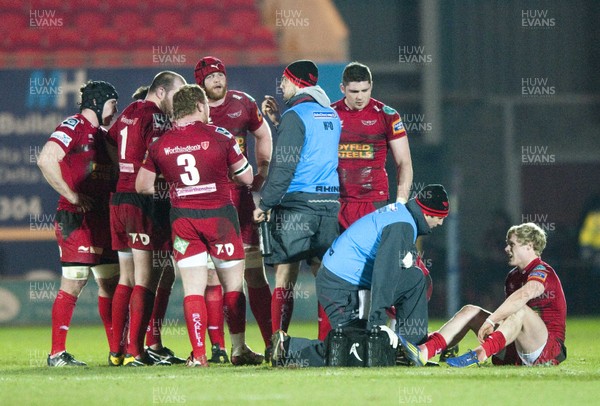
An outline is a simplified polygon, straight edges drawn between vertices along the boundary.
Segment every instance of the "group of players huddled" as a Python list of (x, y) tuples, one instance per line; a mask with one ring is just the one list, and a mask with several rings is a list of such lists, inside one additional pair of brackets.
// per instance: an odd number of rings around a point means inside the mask
[[(404, 205), (409, 201), (413, 174), (408, 138), (398, 112), (371, 97), (372, 79), (368, 66), (354, 62), (345, 67), (340, 88), (345, 97), (332, 104), (317, 83), (318, 71), (311, 61), (295, 61), (284, 70), (281, 86), (284, 100), (295, 114), (280, 115), (276, 99), (267, 95), (260, 108), (250, 95), (227, 88), (226, 68), (221, 60), (207, 55), (197, 63), (194, 73), (196, 84), (187, 84), (183, 76), (171, 71), (158, 72), (150, 85), (137, 90), (132, 101), (116, 119), (118, 92), (108, 81), (90, 81), (81, 88), (80, 112), (64, 120), (49, 137), (37, 160), (45, 179), (60, 195), (55, 222), (62, 270), (61, 286), (52, 309), (52, 347), (46, 363), (50, 366), (86, 366), (66, 350), (66, 337), (77, 300), (92, 270), (98, 285), (98, 308), (109, 342), (109, 366), (185, 365), (205, 368), (209, 362), (255, 365), (272, 360), (274, 332), (287, 331), (292, 315), (295, 285), (300, 260), (307, 259), (316, 274), (325, 251), (342, 231), (364, 216), (387, 206), (390, 197), (385, 162), (389, 151), (397, 169), (398, 188), (396, 204)], [(192, 350), (186, 361), (162, 344), (161, 330), (177, 268), (184, 288), (184, 315)], [(436, 343), (421, 347), (429, 356), (399, 336), (407, 356), (417, 366), (452, 343), (441, 340), (436, 332), (428, 337)], [(265, 344), (265, 355), (252, 351), (246, 344), (246, 290), (248, 300)], [(257, 222), (271, 220), (275, 255), (264, 261), (259, 249)], [(323, 341), (331, 329), (326, 311), (319, 305), (319, 339)], [(272, 293), (265, 274), (264, 263), (275, 266), (276, 284)], [(248, 160), (248, 132), (254, 135), (255, 173)], [(284, 233), (298, 220), (308, 224), (304, 234)], [(267, 115), (279, 134), (274, 155), (271, 128), (262, 115)], [(231, 347), (230, 358), (225, 348), (224, 321), (229, 327)], [(447, 214), (447, 199), (443, 214), (421, 207), (440, 223)], [(544, 282), (548, 274), (536, 266), (537, 280)], [(416, 258), (416, 266), (428, 277), (424, 263)], [(485, 312), (476, 316), (496, 328)], [(206, 332), (211, 342), (211, 358), (207, 354)], [(321, 108), (310, 111), (309, 104)], [(393, 315), (394, 302), (388, 308)]]

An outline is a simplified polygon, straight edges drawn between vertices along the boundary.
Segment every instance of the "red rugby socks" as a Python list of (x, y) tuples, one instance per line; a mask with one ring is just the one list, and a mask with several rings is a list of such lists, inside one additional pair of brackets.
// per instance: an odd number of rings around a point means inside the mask
[(206, 344), (205, 339), (207, 324), (207, 310), (204, 296), (198, 295), (189, 295), (184, 298), (184, 315), (194, 358), (197, 359), (206, 355)]
[(129, 317), (129, 303), (133, 288), (129, 286), (121, 284), (118, 284), (113, 295), (112, 306), (112, 338), (109, 343), (110, 345), (110, 351), (116, 353), (123, 353), (126, 340), (126, 328)]
[(66, 350), (66, 339), (74, 309), (76, 305), (77, 297), (69, 294), (61, 290), (59, 290), (52, 308), (52, 341), (51, 356)]
[(151, 318), (148, 327), (146, 334), (146, 345), (149, 347), (156, 345), (162, 346), (161, 333), (161, 329), (168, 305), (171, 292), (171, 289), (158, 287), (154, 301), (154, 305)]
[(207, 317), (208, 333), (212, 345), (219, 344), (220, 349), (224, 349), (225, 345), (224, 336), (224, 324), (223, 293), (221, 285), (217, 285), (213, 286), (207, 286), (205, 290), (205, 303), (208, 319)]
[(248, 287), (248, 297), (251, 310), (257, 322), (264, 342), (266, 347), (270, 346), (270, 342), (272, 333), (271, 318), (271, 293), (269, 285), (258, 288), (254, 288)]

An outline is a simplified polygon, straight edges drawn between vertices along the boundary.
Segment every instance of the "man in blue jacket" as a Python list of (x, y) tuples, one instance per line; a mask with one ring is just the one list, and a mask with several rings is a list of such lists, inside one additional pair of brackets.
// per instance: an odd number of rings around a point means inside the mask
[(261, 193), (261, 200), (253, 215), (256, 222), (263, 221), (270, 216), (270, 229), (272, 237), (273, 252), (264, 262), (274, 266), (276, 271), (276, 285), (273, 292), (271, 312), (273, 332), (279, 329), (287, 331), (293, 310), (294, 296), (293, 288), (297, 278), (300, 261), (308, 260), (315, 273), (323, 255), (339, 233), (337, 219), (339, 208), (338, 147), (342, 124), (337, 114), (330, 106), (330, 100), (318, 84), (318, 68), (312, 61), (300, 60), (289, 64), (284, 71), (280, 86), (288, 110), (279, 118), (279, 109), (273, 97), (268, 96), (262, 104), (263, 112), (277, 128), (277, 136), (269, 173)]
[[(342, 328), (354, 327), (371, 329), (378, 327), (389, 334), (391, 346), (397, 347), (399, 333), (412, 343), (419, 343), (427, 338), (428, 320), (426, 291), (427, 285), (424, 274), (415, 264), (417, 255), (415, 243), (418, 236), (430, 233), (432, 228), (442, 225), (449, 209), (447, 193), (442, 185), (428, 185), (404, 205), (398, 202), (388, 205), (359, 219), (335, 240), (325, 255), (316, 282), (318, 300), (325, 310), (333, 328)], [(273, 362), (280, 365), (313, 366), (325, 366), (326, 347), (322, 341), (288, 337), (281, 329), (273, 335)], [(390, 330), (387, 326), (388, 317), (386, 313), (393, 305), (396, 309), (397, 332)], [(370, 297), (361, 297), (361, 293), (370, 289)]]

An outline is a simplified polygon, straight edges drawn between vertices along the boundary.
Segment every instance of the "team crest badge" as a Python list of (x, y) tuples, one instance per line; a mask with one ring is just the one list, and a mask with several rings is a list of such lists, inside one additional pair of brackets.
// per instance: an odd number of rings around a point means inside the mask
[(207, 150), (209, 146), (209, 141), (205, 141), (200, 143), (201, 147), (203, 150)]

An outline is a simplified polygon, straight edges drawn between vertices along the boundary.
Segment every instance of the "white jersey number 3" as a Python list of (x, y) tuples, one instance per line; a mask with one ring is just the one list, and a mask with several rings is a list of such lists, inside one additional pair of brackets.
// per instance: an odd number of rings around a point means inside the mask
[(184, 166), (185, 173), (181, 174), (180, 176), (182, 183), (189, 186), (198, 184), (200, 180), (200, 175), (196, 167), (196, 162), (195, 157), (191, 154), (182, 154), (177, 157), (177, 166)]

